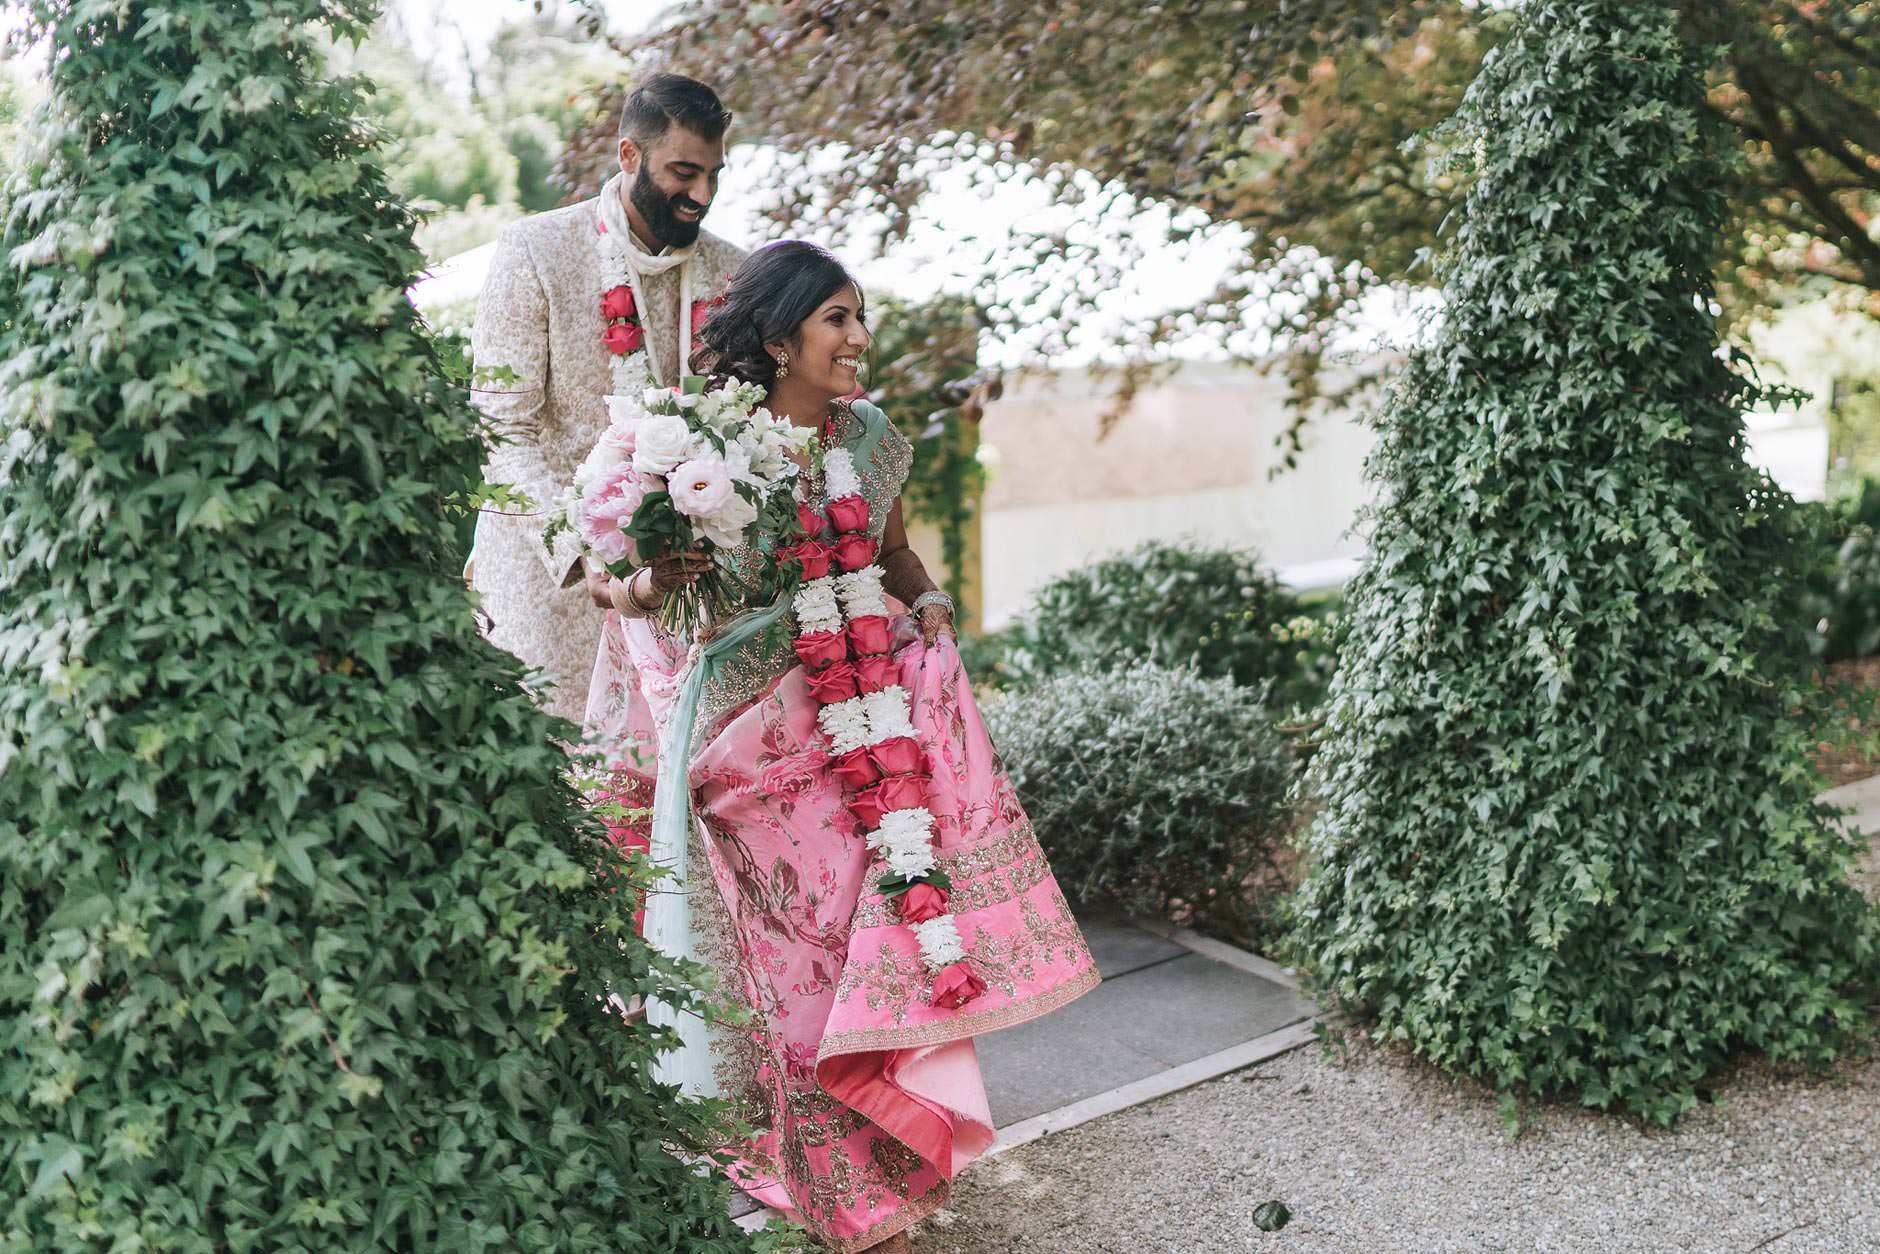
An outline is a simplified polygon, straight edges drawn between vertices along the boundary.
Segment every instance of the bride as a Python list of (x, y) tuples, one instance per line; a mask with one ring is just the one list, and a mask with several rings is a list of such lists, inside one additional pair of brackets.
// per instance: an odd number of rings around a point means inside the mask
[[(820, 1245), (841, 1251), (907, 1250), (905, 1228), (943, 1204), (955, 1174), (990, 1145), (994, 1131), (972, 1038), (1041, 1015), (1096, 985), (1095, 965), (983, 729), (954, 644), (953, 607), (908, 546), (900, 498), (913, 450), (873, 404), (854, 399), (861, 358), (871, 340), (859, 287), (834, 255), (811, 243), (785, 240), (755, 252), (739, 267), (702, 329), (695, 369), (764, 386), (769, 410), (821, 436), (823, 474), (852, 462), (865, 511), (850, 500), (836, 543), (873, 541), (882, 589), (906, 610), (855, 665), (905, 689), (916, 761), (883, 768), (915, 773), (865, 790), (912, 787), (933, 819), (930, 881), (905, 892), (867, 835), (881, 815), (848, 789), (871, 783), (881, 759), (831, 744), (818, 713), (851, 678), (806, 645), (817, 637), (794, 622), (795, 651), (762, 634), (727, 650), (700, 678), (695, 644), (663, 634), (651, 617), (667, 594), (697, 579), (704, 559), (680, 556), (643, 566), (608, 586), (611, 604), (588, 703), (588, 720), (628, 804), (648, 805), (663, 764), (659, 814), (671, 816), (676, 789), (697, 821), (653, 856), (680, 869), (683, 891), (653, 894), (646, 934), (663, 948), (703, 959), (749, 1016), (743, 1025), (680, 1023), (687, 1045), (668, 1058), (666, 1074), (692, 1091), (727, 1097), (757, 1134), (734, 1148), (733, 1179), (753, 1197), (803, 1224)], [(814, 510), (830, 490), (804, 461), (803, 509), (812, 528), (825, 521)], [(951, 915), (939, 938), (926, 921)]]

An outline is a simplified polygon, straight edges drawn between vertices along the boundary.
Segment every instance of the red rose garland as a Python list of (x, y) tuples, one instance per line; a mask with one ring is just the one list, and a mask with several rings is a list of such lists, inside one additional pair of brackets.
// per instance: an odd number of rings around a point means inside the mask
[(873, 564), (879, 545), (867, 532), (870, 514), (847, 450), (832, 449), (823, 458), (827, 495), (823, 514), (799, 503), (797, 517), (807, 537), (778, 556), (800, 563), (804, 580), (794, 600), (800, 634), (794, 644), (813, 697), (822, 704), (817, 720), (832, 744), (828, 768), (850, 793), (848, 808), (869, 830), (868, 843), (882, 858), (889, 872), (878, 881), (885, 895), (896, 901), (902, 923), (914, 931), (925, 967), (932, 973), (931, 1004), (957, 1009), (985, 991), (985, 982), (972, 971), (949, 908), (950, 880), (935, 864), (933, 815), (926, 807), (929, 783), (924, 755), (909, 719), (909, 697), (890, 651), (889, 626), (879, 567)]

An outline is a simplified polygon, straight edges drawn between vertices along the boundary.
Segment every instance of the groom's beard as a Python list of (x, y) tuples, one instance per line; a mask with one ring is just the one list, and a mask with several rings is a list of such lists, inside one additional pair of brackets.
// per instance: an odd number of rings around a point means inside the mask
[[(707, 207), (699, 206), (683, 195), (667, 198), (651, 179), (647, 166), (643, 164), (630, 187), (629, 202), (638, 210), (648, 229), (658, 242), (670, 247), (683, 248), (695, 242)], [(699, 210), (700, 221), (684, 222), (674, 212), (675, 206)]]

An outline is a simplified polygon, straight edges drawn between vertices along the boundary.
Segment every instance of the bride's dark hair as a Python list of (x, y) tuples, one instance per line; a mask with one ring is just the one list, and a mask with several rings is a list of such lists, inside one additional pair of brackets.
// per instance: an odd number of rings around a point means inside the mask
[(844, 286), (854, 286), (860, 299), (861, 286), (829, 250), (808, 241), (787, 240), (770, 244), (750, 254), (728, 280), (722, 302), (712, 306), (700, 334), (702, 346), (691, 355), (694, 373), (733, 378), (769, 388), (775, 380), (776, 363), (764, 346), (768, 343), (796, 344), (800, 325)]

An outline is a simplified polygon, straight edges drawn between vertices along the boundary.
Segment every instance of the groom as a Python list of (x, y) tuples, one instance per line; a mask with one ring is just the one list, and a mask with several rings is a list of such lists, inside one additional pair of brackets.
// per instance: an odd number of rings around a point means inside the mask
[(731, 117), (709, 86), (681, 75), (659, 73), (628, 96), (618, 130), (619, 171), (595, 198), (518, 221), (502, 231), (478, 303), (472, 342), (476, 368), (507, 367), (517, 376), (509, 384), (479, 385), (476, 400), (497, 438), (484, 471), (488, 483), (513, 485), (535, 503), (514, 513), (482, 513), (478, 520), (472, 557), (473, 582), (492, 623), (490, 639), (556, 681), (544, 704), (554, 713), (580, 722), (604, 617), (604, 574), (585, 567), (574, 535), (563, 532), (552, 552), (542, 542), (547, 516), (606, 425), (605, 394), (637, 395), (646, 385), (673, 386), (686, 371), (693, 330), (746, 252), (701, 229), (724, 165), (724, 136)]

